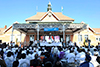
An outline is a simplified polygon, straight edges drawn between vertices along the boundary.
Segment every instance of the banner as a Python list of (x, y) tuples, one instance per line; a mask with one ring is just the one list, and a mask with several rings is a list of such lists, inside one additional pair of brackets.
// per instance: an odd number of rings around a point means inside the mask
[(60, 29), (58, 28), (44, 28), (44, 31), (58, 31)]

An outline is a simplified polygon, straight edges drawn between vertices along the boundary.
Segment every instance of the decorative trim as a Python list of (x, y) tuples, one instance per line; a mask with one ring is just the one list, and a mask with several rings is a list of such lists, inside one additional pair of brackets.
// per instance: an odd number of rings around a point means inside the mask
[(48, 14), (49, 13), (51, 12), (59, 21), (60, 19), (50, 10), (39, 20), (43, 20), (45, 16), (46, 17)]

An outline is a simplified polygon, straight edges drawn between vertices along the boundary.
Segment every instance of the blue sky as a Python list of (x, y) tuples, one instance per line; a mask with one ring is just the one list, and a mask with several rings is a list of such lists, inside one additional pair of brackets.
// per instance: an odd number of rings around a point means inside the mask
[[(81, 23), (79, 22), (83, 21), (88, 24), (89, 24), (90, 27), (95, 28), (100, 28), (100, 0), (0, 0), (0, 28), (4, 27), (6, 24), (7, 26), (8, 27), (14, 23), (16, 21), (20, 22), (21, 23), (25, 23), (25, 19), (32, 16), (36, 14), (36, 12), (45, 12), (47, 11), (47, 5), (49, 2), (50, 1), (52, 5), (52, 11), (55, 12), (61, 12), (61, 8), (63, 5), (63, 14), (72, 18), (75, 19), (74, 23)], [(36, 11), (36, 6), (38, 6), (38, 10)]]

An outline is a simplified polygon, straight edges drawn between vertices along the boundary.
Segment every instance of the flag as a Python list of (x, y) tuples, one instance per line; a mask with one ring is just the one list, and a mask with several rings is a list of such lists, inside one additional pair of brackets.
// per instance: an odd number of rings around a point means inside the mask
[(62, 12), (63, 11), (63, 7), (61, 7)]

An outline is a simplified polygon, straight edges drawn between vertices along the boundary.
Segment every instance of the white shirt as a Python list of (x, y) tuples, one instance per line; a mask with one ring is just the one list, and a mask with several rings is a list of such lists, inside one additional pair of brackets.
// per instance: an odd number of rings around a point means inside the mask
[(15, 43), (13, 43), (13, 46), (15, 46)]
[(68, 60), (67, 58), (68, 63), (74, 63), (75, 62), (74, 58), (75, 60), (75, 54), (74, 53), (70, 53), (65, 57), (68, 58)]
[(14, 57), (13, 56), (9, 57), (6, 56), (6, 57), (4, 58), (5, 62), (8, 57), (11, 61), (14, 61)]
[(56, 46), (54, 49), (54, 53), (57, 53), (58, 52), (58, 48)]
[(43, 51), (38, 51), (38, 55), (40, 56), (42, 52)]
[(96, 67), (91, 63), (89, 63), (89, 67)]
[(20, 58), (18, 67), (20, 67), (21, 63), (25, 62), (29, 64), (30, 66), (30, 61), (26, 59), (21, 59)]
[(74, 51), (77, 55), (78, 52), (76, 47), (75, 47)]
[(83, 63), (85, 60), (85, 54), (86, 53), (82, 52), (79, 54), (81, 55), (80, 60), (81, 60), (80, 63)]
[(8, 67), (12, 67), (14, 60), (13, 56), (9, 57), (5, 57), (5, 59), (4, 59), (7, 66)]
[(90, 62), (95, 66), (93, 67), (97, 67), (99, 64), (96, 60), (97, 56), (91, 56), (91, 58), (92, 58)]
[(19, 44), (19, 47), (21, 47), (21, 44)]
[(32, 59), (35, 59), (35, 55), (36, 53), (35, 51), (32, 55)]
[(78, 53), (76, 56), (75, 60), (79, 60), (80, 62), (81, 54), (82, 53)]
[(29, 53), (26, 57), (26, 59), (30, 61), (31, 59), (32, 61), (32, 55), (30, 54)]
[(60, 56), (60, 51), (58, 49), (57, 55)]
[(69, 46), (73, 46), (74, 45), (70, 40)]
[(66, 57), (70, 52), (68, 49), (65, 53)]

